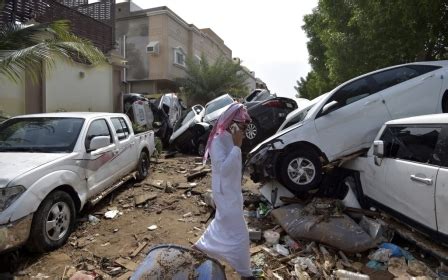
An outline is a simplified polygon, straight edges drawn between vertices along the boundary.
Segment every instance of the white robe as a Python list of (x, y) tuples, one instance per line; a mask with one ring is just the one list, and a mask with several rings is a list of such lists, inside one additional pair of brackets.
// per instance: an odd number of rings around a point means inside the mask
[(233, 267), (241, 276), (245, 277), (252, 276), (250, 265), (250, 255), (249, 250), (250, 246), (249, 235), (243, 212), (243, 199), (241, 186), (242, 172), (242, 160), (240, 147), (234, 146), (232, 137), (230, 133), (226, 131), (215, 137), (210, 148), (210, 154), (212, 166), (212, 188), (213, 196), (216, 207), (216, 213), (215, 217), (199, 240), (194, 244), (197, 248), (215, 258), (223, 260)]

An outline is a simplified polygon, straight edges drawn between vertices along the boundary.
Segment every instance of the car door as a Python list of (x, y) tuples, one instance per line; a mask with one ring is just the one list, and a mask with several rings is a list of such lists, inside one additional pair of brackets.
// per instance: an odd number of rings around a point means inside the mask
[(384, 142), (385, 154), (381, 164), (386, 176), (385, 184), (377, 184), (378, 190), (377, 194), (371, 194), (373, 198), (382, 204), (411, 219), (434, 230), (437, 230), (434, 199), (437, 175), (439, 170), (441, 154), (435, 149), (439, 142), (441, 130), (441, 126), (425, 125), (392, 125), (387, 127), (381, 138)]
[(363, 77), (347, 84), (338, 89), (327, 101), (324, 106), (333, 102), (336, 104), (332, 110), (325, 114), (319, 113), (315, 119), (315, 125), (319, 138), (320, 146), (330, 160), (334, 159), (341, 155), (346, 154), (364, 147), (368, 148), (381, 127), (386, 121), (390, 119), (390, 115), (382, 101), (382, 96), (375, 93), (372, 87), (372, 83), (369, 77)]
[(114, 130), (117, 137), (117, 148), (118, 152), (115, 156), (115, 159), (119, 167), (119, 171), (120, 176), (124, 176), (135, 168), (135, 165), (137, 157), (135, 146), (135, 138), (131, 137), (129, 128), (124, 118), (122, 117), (112, 117), (110, 119)]
[(441, 161), (441, 166), (437, 176), (436, 189), (435, 199), (436, 205), (436, 213), (438, 229), (439, 232), (445, 235), (448, 235), (448, 215), (447, 217), (448, 209), (448, 125), (444, 125), (442, 129), (441, 139), (437, 148), (442, 156)]
[(392, 119), (396, 119), (413, 116), (436, 113), (441, 111), (440, 105), (441, 91), (443, 80), (437, 70), (440, 66), (424, 65), (408, 65), (386, 70), (372, 75), (372, 79), (376, 82), (377, 90), (383, 97)]
[[(109, 125), (105, 118), (99, 118), (90, 122), (84, 141), (85, 149), (85, 154), (84, 165), (87, 183), (89, 190), (89, 194), (93, 195), (105, 189), (118, 179), (119, 174), (117, 172), (119, 169), (116, 159), (116, 155), (118, 154), (118, 150), (113, 138)], [(89, 149), (90, 140), (96, 136), (110, 136), (110, 145), (91, 152)]]

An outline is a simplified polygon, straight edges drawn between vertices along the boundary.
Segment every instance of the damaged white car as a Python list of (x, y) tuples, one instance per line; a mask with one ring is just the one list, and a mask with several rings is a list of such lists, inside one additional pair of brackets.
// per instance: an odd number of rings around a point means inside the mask
[(354, 171), (344, 178), (344, 183), (352, 189), (362, 204), (366, 207), (373, 205), (393, 215), (397, 218), (434, 237), (439, 237), (448, 240), (448, 220), (444, 216), (447, 212), (448, 154), (447, 150), (448, 136), (448, 114), (436, 114), (389, 121), (381, 129), (366, 156), (360, 157), (346, 163), (343, 167)]
[(149, 173), (149, 159), (154, 151), (154, 133), (150, 131), (134, 135), (131, 123), (127, 116), (123, 114), (99, 113), (51, 113), (45, 114), (28, 115), (11, 118), (0, 125), (0, 252), (12, 249), (25, 243), (34, 251), (42, 252), (52, 250), (64, 244), (73, 229), (77, 214), (89, 202), (94, 204), (126, 180), (135, 177), (131, 173), (136, 170), (135, 176), (139, 179), (144, 179)]
[(386, 68), (357, 77), (342, 84), (334, 89), (314, 106), (308, 112), (302, 121), (283, 130), (263, 142), (251, 151), (248, 157), (247, 165), (250, 170), (252, 179), (256, 182), (277, 179), (293, 192), (302, 192), (318, 186), (322, 178), (323, 165), (369, 147), (382, 125), (388, 120), (413, 116), (443, 112), (448, 112), (448, 61), (436, 61), (405, 64)]

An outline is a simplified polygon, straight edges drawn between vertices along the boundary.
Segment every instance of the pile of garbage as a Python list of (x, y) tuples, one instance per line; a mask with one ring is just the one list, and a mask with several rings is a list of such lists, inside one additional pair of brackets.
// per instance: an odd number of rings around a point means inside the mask
[(315, 198), (309, 203), (294, 203), (274, 209), (265, 199), (261, 198), (255, 210), (246, 210), (245, 214), (250, 230), (250, 236), (253, 243), (251, 249), (251, 259), (256, 276), (271, 279), (433, 279), (446, 277), (446, 271), (443, 267), (439, 267), (436, 272), (425, 263), (414, 256), (407, 250), (391, 242), (394, 236), (393, 232), (381, 217), (371, 218), (358, 212), (347, 214), (346, 207), (341, 200), (326, 198)]

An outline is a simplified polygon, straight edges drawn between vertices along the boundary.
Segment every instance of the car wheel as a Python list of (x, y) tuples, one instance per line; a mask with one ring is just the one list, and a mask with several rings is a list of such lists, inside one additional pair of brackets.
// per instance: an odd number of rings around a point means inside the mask
[(307, 151), (297, 150), (289, 153), (282, 159), (281, 166), (279, 173), (279, 180), (285, 184), (292, 192), (304, 192), (317, 187), (322, 179), (322, 166), (318, 154), (312, 151)]
[(448, 113), (448, 90), (446, 90), (443, 96), (442, 101), (442, 112), (444, 113)]
[(252, 122), (248, 124), (246, 128), (245, 133), (246, 138), (252, 142), (257, 140), (259, 138), (260, 130), (259, 126), (256, 121), (252, 121)]
[(138, 164), (137, 169), (137, 180), (141, 181), (145, 179), (148, 175), (149, 174), (150, 160), (148, 155), (147, 152), (143, 151), (142, 151), (140, 155)]
[(197, 152), (199, 156), (203, 157), (205, 153), (206, 147), (205, 143), (202, 141), (198, 143), (198, 145)]
[(62, 246), (65, 243), (73, 229), (76, 217), (75, 206), (73, 200), (69, 194), (63, 191), (56, 191), (49, 194), (43, 201), (34, 215), (30, 232), (30, 237), (27, 246), (32, 252), (45, 252), (50, 251)]

